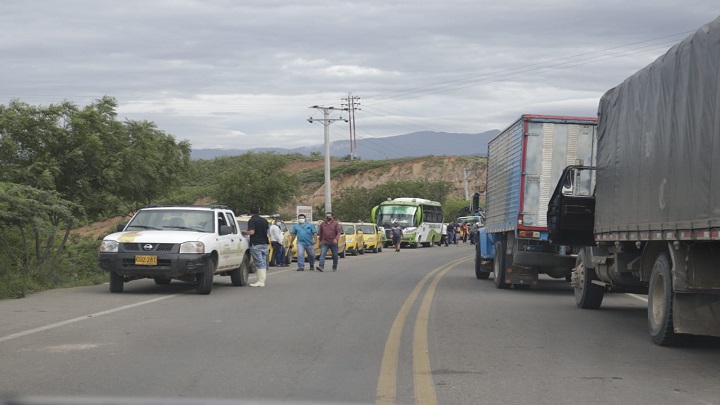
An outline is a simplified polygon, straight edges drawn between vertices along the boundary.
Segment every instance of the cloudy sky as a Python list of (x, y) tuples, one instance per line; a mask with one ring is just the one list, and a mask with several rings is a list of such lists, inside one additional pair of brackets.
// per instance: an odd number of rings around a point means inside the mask
[[(15, 99), (37, 106), (68, 100), (82, 106), (107, 94), (119, 100), (119, 118), (154, 121), (161, 129), (199, 148), (297, 147), (323, 143), (323, 126), (306, 120), (323, 116), (312, 105), (340, 107), (349, 94), (360, 99), (356, 119), (357, 138), (382, 145), (378, 138), (426, 130), (462, 133), (477, 133), (506, 127), (522, 113), (595, 116), (600, 96), (703, 25), (720, 16), (720, 0), (435, 0), (369, 0), (365, 1), (271, 0), (5, 0), (0, 3), (0, 104)], [(347, 123), (337, 122), (331, 126), (331, 140), (348, 139)]]

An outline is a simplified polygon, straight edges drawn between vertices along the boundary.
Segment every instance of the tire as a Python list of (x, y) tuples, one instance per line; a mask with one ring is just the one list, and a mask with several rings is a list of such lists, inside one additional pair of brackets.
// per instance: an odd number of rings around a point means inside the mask
[(482, 259), (480, 256), (479, 250), (480, 249), (476, 250), (475, 263), (475, 274), (477, 279), (484, 280), (488, 279), (490, 274), (492, 270), (492, 267), (486, 264), (486, 265), (481, 264)]
[(111, 293), (122, 293), (124, 289), (124, 277), (116, 272), (112, 271), (110, 273), (110, 280), (109, 289)]
[(215, 268), (215, 264), (214, 259), (210, 258), (206, 263), (201, 273), (196, 274), (196, 279), (197, 282), (196, 291), (197, 294), (208, 295), (212, 290), (213, 278)]
[(492, 267), (491, 269), (490, 266), (481, 264), (479, 260), (476, 257), (475, 268), (475, 274), (477, 279), (484, 280), (489, 279), (489, 277), (492, 271)]
[(154, 279), (156, 285), (168, 285), (171, 283), (171, 279), (170, 278), (156, 277)]
[(496, 288), (501, 289), (507, 289), (511, 285), (505, 282), (506, 270), (506, 266), (505, 241), (501, 240), (495, 243), (495, 254), (493, 264), (494, 281)]
[(661, 346), (676, 346), (682, 344), (684, 335), (675, 333), (673, 325), (673, 307), (672, 276), (671, 271), (672, 267), (670, 259), (667, 253), (662, 252), (657, 257), (653, 267), (649, 283), (648, 302), (648, 326), (651, 338), (654, 343)]
[(574, 287), (574, 291), (576, 306), (583, 309), (599, 309), (604, 297), (604, 288), (591, 282), (598, 279), (595, 273), (594, 269), (587, 268), (585, 265), (585, 252), (581, 251), (578, 255), (575, 268), (576, 280), (576, 284)]
[(241, 265), (236, 269), (230, 272), (231, 282), (233, 286), (247, 286), (249, 281), (249, 274), (250, 266), (247, 260), (243, 258)]

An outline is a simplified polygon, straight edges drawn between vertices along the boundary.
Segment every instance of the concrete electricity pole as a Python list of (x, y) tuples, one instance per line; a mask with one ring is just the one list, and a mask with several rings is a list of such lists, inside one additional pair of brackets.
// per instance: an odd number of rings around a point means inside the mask
[(468, 180), (470, 176), (470, 172), (467, 168), (463, 168), (463, 182), (464, 188), (465, 200), (469, 200)]
[(341, 99), (347, 102), (342, 104), (343, 109), (348, 111), (349, 126), (350, 140), (350, 159), (353, 160), (357, 159), (357, 146), (356, 142), (355, 121), (355, 111), (361, 109), (358, 101), (361, 97), (353, 96), (350, 92), (347, 99)]
[(314, 108), (323, 112), (323, 119), (313, 119), (311, 116), (308, 120), (308, 122), (312, 123), (316, 121), (322, 122), (324, 127), (325, 167), (325, 212), (332, 212), (331, 199), (331, 188), (330, 165), (330, 153), (329, 130), (329, 125), (336, 121), (343, 121), (347, 122), (347, 120), (342, 118), (336, 118), (332, 119), (328, 117), (331, 110), (339, 110), (332, 107), (325, 107), (316, 105), (308, 108)]

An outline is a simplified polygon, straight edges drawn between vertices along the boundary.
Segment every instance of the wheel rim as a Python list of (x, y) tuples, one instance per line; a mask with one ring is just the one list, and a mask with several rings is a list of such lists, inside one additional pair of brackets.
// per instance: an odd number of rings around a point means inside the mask
[(664, 300), (665, 294), (665, 287), (664, 276), (662, 273), (658, 273), (651, 287), (652, 291), (651, 297), (651, 310), (653, 326), (659, 325), (664, 316), (665, 306)]
[(576, 273), (577, 277), (575, 289), (577, 294), (581, 296), (583, 292), (584, 288), (585, 270), (584, 265), (580, 262), (576, 268)]

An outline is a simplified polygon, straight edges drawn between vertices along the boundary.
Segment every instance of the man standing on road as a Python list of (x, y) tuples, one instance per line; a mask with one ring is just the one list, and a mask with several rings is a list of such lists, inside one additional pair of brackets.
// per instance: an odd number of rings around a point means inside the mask
[(445, 246), (448, 246), (447, 238), (448, 232), (448, 228), (446, 223), (442, 223), (441, 230), (441, 238), (439, 244), (440, 245), (445, 244)]
[(298, 216), (298, 223), (294, 225), (291, 231), (291, 237), (289, 246), (292, 246), (294, 240), (297, 238), (297, 271), (304, 271), (304, 257), (306, 251), (308, 254), (308, 259), (311, 271), (314, 267), (314, 244), (317, 233), (315, 226), (311, 223), (306, 223), (306, 217), (303, 213)]
[(470, 242), (472, 246), (476, 243), (478, 230), (477, 224), (473, 222), (469, 224), (468, 231), (470, 238)]
[(270, 233), (271, 241), (273, 248), (273, 253), (275, 260), (275, 264), (279, 267), (286, 267), (287, 265), (285, 262), (285, 253), (283, 245), (283, 233), (278, 224), (280, 221), (279, 219), (275, 219), (274, 223), (270, 227)]
[(400, 227), (398, 221), (397, 223), (396, 221), (391, 229), (392, 238), (392, 242), (395, 248), (395, 251), (398, 252), (400, 251), (401, 240), (403, 233), (402, 228)]
[(316, 269), (319, 271), (324, 271), (325, 257), (329, 248), (332, 253), (333, 267), (333, 271), (337, 271), (338, 263), (338, 241), (342, 232), (340, 224), (334, 220), (331, 212), (327, 212), (325, 219), (319, 226), (318, 234), (320, 239), (321, 247), (321, 251), (319, 261), (319, 265)]
[(269, 253), (268, 244), (269, 244), (268, 235), (269, 225), (267, 220), (259, 215), (259, 207), (250, 208), (251, 217), (248, 222), (248, 229), (241, 231), (243, 235), (250, 235), (250, 248), (252, 256), (256, 266), (257, 278), (257, 282), (249, 285), (252, 287), (264, 287), (265, 285), (267, 271), (268, 251)]

